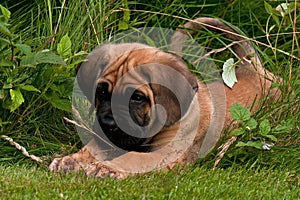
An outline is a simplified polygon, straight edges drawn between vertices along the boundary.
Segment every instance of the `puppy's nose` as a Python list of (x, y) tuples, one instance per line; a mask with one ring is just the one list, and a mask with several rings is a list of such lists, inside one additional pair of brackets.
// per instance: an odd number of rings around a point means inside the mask
[(102, 123), (109, 127), (110, 128), (116, 127), (116, 123), (112, 115), (109, 114), (109, 115), (104, 116), (102, 120)]

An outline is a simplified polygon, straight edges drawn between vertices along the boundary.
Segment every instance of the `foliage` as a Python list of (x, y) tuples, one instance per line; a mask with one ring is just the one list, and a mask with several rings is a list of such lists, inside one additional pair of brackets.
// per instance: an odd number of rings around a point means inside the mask
[(242, 137), (238, 140), (246, 140), (246, 142), (240, 141), (236, 144), (236, 147), (253, 147), (257, 149), (264, 150), (269, 150), (274, 145), (273, 142), (277, 142), (278, 138), (274, 135), (281, 134), (289, 134), (294, 126), (294, 122), (292, 120), (284, 121), (272, 128), (269, 120), (265, 118), (258, 124), (257, 120), (250, 116), (250, 110), (244, 107), (239, 104), (235, 104), (231, 106), (230, 110), (232, 118), (239, 123), (239, 128), (233, 129), (230, 133), (231, 136), (237, 136)]
[[(300, 138), (300, 75), (298, 71), (300, 53), (299, 48), (299, 29), (294, 22), (299, 23), (300, 16), (294, 14), (299, 8), (298, 3), (280, 4), (283, 12), (278, 11), (279, 2), (269, 1), (264, 2), (256, 1), (229, 0), (221, 1), (215, 0), (209, 1), (144, 1), (114, 0), (93, 1), (37, 0), (33, 2), (10, 0), (4, 2), (0, 8), (0, 114), (0, 135), (5, 134), (26, 147), (30, 152), (41, 156), (56, 153), (64, 154), (75, 150), (79, 140), (72, 126), (64, 123), (63, 116), (70, 116), (70, 101), (76, 65), (82, 61), (83, 55), (114, 35), (125, 30), (143, 27), (158, 27), (175, 28), (183, 24), (186, 20), (201, 16), (219, 17), (237, 26), (258, 45), (257, 49), (263, 61), (264, 66), (275, 74), (282, 77), (282, 83), (273, 86), (281, 88), (283, 94), (281, 99), (272, 104), (265, 103), (257, 113), (250, 115), (248, 110), (235, 105), (232, 109), (233, 118), (237, 121), (238, 126), (227, 134), (238, 136), (237, 143), (230, 148), (219, 166), (226, 167), (241, 163), (250, 163), (250, 166), (288, 166), (294, 166), (299, 156)], [(221, 36), (207, 31), (200, 31), (195, 34), (197, 42), (209, 50), (224, 46), (229, 42)], [(1, 151), (0, 162), (17, 162), (24, 161), (23, 156), (7, 143), (1, 139), (0, 145)], [(222, 66), (232, 55), (229, 51), (216, 55), (211, 55), (215, 64)], [(211, 166), (208, 160), (214, 160), (217, 149), (201, 164)], [(232, 74), (235, 64), (229, 65), (228, 72)], [(266, 145), (271, 143), (275, 146)]]
[(2, 109), (0, 111), (0, 121), (1, 133), (7, 133), (16, 131), (18, 126), (26, 124), (30, 118), (39, 113), (39, 110), (59, 109), (71, 113), (71, 100), (74, 71), (73, 70), (75, 65), (83, 60), (76, 57), (83, 55), (82, 53), (72, 55), (71, 48), (71, 41), (66, 34), (57, 45), (57, 50), (58, 56), (54, 51), (49, 49), (33, 50), (38, 48), (29, 45), (28, 42), (20, 40), (21, 34), (11, 31), (10, 19), (11, 15), (10, 11), (0, 4), (1, 11), (0, 16), (0, 33), (1, 48), (0, 61), (0, 101)]

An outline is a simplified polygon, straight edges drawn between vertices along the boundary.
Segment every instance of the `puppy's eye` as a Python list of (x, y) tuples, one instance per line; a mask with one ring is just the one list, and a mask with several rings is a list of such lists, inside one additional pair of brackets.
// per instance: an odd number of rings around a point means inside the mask
[(106, 96), (108, 92), (104, 89), (102, 88), (97, 88), (97, 92), (96, 90), (97, 95), (102, 96)]
[(132, 101), (130, 102), (139, 103), (143, 103), (141, 102), (147, 101), (148, 98), (142, 93), (138, 91), (135, 91), (132, 95), (130, 99)]
[(106, 83), (99, 83), (97, 86), (97, 87), (96, 91), (97, 95), (103, 96), (107, 96), (109, 92), (108, 91), (108, 84)]

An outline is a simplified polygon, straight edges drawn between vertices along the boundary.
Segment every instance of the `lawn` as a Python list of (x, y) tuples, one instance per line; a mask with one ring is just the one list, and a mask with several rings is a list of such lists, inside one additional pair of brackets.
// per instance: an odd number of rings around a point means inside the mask
[[(300, 26), (300, 4), (296, 1), (247, 1), (239, 0), (183, 1), (179, 0), (162, 2), (156, 1), (103, 0), (95, 1), (35, 0), (34, 2), (10, 0), (5, 0), (1, 3), (0, 16), (0, 173), (0, 199), (300, 199), (300, 46), (299, 42)], [(145, 27), (153, 27), (173, 29), (183, 25), (186, 20), (204, 16), (220, 18), (241, 29), (253, 42), (266, 68), (276, 75), (282, 77), (282, 82), (273, 86), (281, 89), (282, 97), (272, 104), (266, 103), (250, 117), (258, 123), (252, 130), (246, 130), (247, 121), (240, 122), (238, 128), (244, 131), (229, 148), (215, 170), (212, 165), (218, 158), (218, 153), (233, 134), (229, 128), (214, 150), (195, 165), (165, 173), (157, 173), (120, 180), (105, 178), (101, 180), (77, 174), (64, 174), (48, 172), (47, 166), (54, 157), (64, 155), (78, 151), (83, 146), (73, 124), (64, 121), (64, 117), (72, 119), (71, 105), (74, 79), (76, 66), (85, 59), (85, 55), (114, 35), (129, 30)], [(195, 40), (208, 50), (225, 47), (229, 41), (218, 35), (204, 30), (195, 35)], [(221, 69), (225, 61), (234, 56), (228, 50), (211, 55), (214, 62)], [(31, 155), (39, 156), (44, 161), (40, 164), (29, 158), (7, 140), (7, 136), (12, 139)], [(270, 149), (263, 149), (261, 144), (270, 144)]]
[(295, 172), (283, 169), (279, 170), (262, 169), (258, 170), (251, 170), (244, 168), (233, 168), (212, 170), (198, 166), (190, 168), (188, 167), (183, 170), (166, 173), (162, 173), (127, 179), (119, 181), (108, 178), (101, 180), (86, 177), (79, 174), (61, 174), (51, 173), (47, 170), (30, 166), (2, 166), (0, 168), (1, 199), (299, 199), (300, 195), (300, 177)]

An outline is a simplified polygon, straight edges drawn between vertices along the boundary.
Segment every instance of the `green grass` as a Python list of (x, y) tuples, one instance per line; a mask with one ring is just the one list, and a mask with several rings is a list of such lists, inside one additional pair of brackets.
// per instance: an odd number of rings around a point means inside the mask
[[(278, 76), (282, 77), (283, 81), (279, 86), (283, 92), (283, 98), (272, 104), (267, 104), (253, 116), (259, 122), (267, 118), (271, 123), (272, 129), (284, 121), (292, 120), (293, 124), (291, 130), (275, 135), (278, 140), (269, 152), (252, 148), (237, 148), (233, 144), (221, 161), (217, 169), (211, 170), (219, 150), (215, 149), (212, 153), (194, 167), (183, 170), (131, 178), (120, 181), (109, 179), (100, 180), (79, 175), (50, 173), (45, 164), (37, 166), (13, 146), (0, 137), (0, 199), (100, 199), (154, 199), (300, 199), (300, 83), (299, 65), (300, 47), (298, 39), (300, 28), (293, 23), (294, 18), (293, 14), (279, 20), (278, 25), (266, 10), (262, 1), (227, 0), (195, 1), (150, 1), (142, 0), (135, 2), (127, 0), (80, 1), (36, 0), (34, 4), (27, 1), (5, 0), (3, 4), (11, 10), (12, 14), (9, 29), (14, 32), (13, 42), (30, 45), (33, 52), (49, 49), (55, 52), (58, 43), (64, 35), (68, 34), (71, 41), (73, 54), (82, 50), (89, 52), (112, 35), (123, 31), (124, 25), (120, 25), (121, 19), (129, 28), (153, 27), (175, 28), (185, 23), (181, 18), (191, 19), (202, 16), (208, 16), (221, 18), (238, 27), (248, 36), (262, 42), (257, 47), (265, 67)], [(27, 81), (40, 89), (41, 93), (24, 93), (25, 101), (22, 106), (13, 112), (5, 109), (5, 99), (2, 94), (5, 80), (0, 79), (0, 135), (7, 135), (23, 146), (32, 154), (39, 156), (49, 161), (57, 154), (66, 154), (77, 151), (82, 145), (73, 126), (63, 121), (63, 117), (73, 118), (70, 113), (55, 108), (45, 97), (57, 88), (64, 89), (68, 94), (68, 83), (64, 84), (60, 78), (74, 78), (74, 68), (70, 68), (65, 77), (59, 77), (55, 83), (56, 73), (60, 74), (59, 67), (41, 64), (30, 68), (21, 68), (20, 74), (13, 75), (16, 79), (24, 74), (34, 74)], [(223, 45), (222, 37), (206, 32), (199, 32), (197, 41), (209, 50)], [(10, 60), (10, 50), (0, 40), (0, 59)], [(233, 56), (227, 52), (222, 52), (221, 55), (213, 55), (216, 65), (221, 66), (226, 59)], [(0, 68), (0, 78), (18, 67), (18, 60), (22, 57), (17, 57), (13, 66)], [(257, 133), (253, 132), (249, 135), (238, 138), (238, 141), (248, 141)], [(268, 1), (275, 8), (280, 2)], [(286, 54), (294, 55), (299, 59), (293, 59)], [(71, 95), (67, 94), (62, 98), (71, 99)], [(223, 138), (219, 145), (225, 143), (227, 138)], [(298, 13), (296, 20), (299, 25), (300, 16)], [(37, 82), (29, 82), (36, 77)], [(70, 63), (77, 60), (71, 58)], [(130, 9), (125, 11), (120, 8)]]
[(183, 170), (166, 173), (161, 173), (135, 178), (131, 178), (119, 181), (107, 178), (100, 180), (83, 176), (82, 175), (51, 173), (47, 170), (30, 166), (6, 166), (0, 165), (0, 198), (3, 199), (289, 199), (294, 200), (300, 198), (300, 179), (299, 175), (292, 171), (284, 170), (268, 170), (270, 169), (252, 170), (246, 169), (242, 167), (235, 169), (233, 168), (212, 170), (199, 167), (187, 168)]

